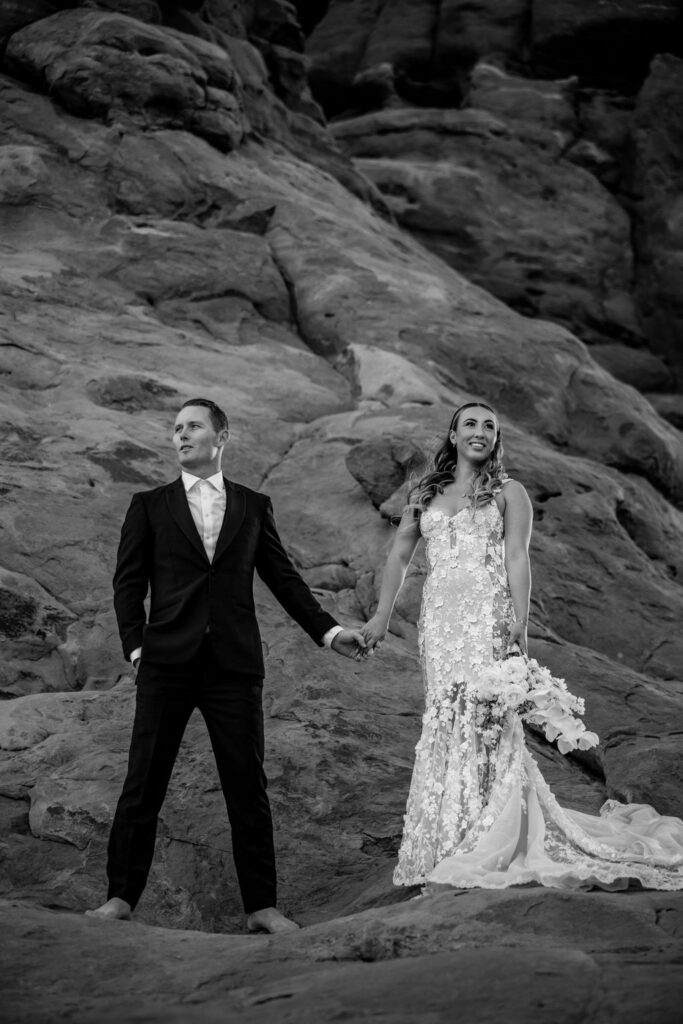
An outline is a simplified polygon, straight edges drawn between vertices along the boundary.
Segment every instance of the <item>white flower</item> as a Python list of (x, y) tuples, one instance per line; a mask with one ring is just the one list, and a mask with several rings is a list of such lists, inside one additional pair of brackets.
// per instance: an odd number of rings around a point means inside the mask
[(579, 749), (589, 749), (599, 744), (599, 737), (595, 732), (586, 731), (578, 738), (578, 745)]
[(507, 670), (506, 675), (509, 683), (516, 683), (520, 685), (525, 684), (529, 674), (528, 669), (523, 658), (519, 657), (512, 657), (504, 662)]
[(515, 708), (524, 702), (529, 697), (529, 689), (525, 680), (520, 682), (514, 681), (507, 685), (503, 696), (508, 707)]
[(589, 749), (599, 742), (597, 734), (587, 731), (580, 717), (584, 711), (584, 700), (570, 693), (563, 679), (553, 677), (549, 670), (535, 660), (522, 657), (511, 657), (482, 668), (477, 678), (468, 685), (469, 696), (476, 703), (476, 722), (482, 738), (486, 744), (494, 743), (501, 733), (503, 720), (509, 711), (514, 711), (525, 721), (540, 726), (549, 742), (557, 741), (558, 748), (563, 754), (576, 749)]

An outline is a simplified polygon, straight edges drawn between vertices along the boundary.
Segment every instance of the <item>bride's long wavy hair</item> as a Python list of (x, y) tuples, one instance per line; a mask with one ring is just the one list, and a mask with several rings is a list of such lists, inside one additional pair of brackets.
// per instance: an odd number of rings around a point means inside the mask
[(458, 421), (464, 410), (474, 407), (483, 407), (492, 412), (498, 424), (497, 435), (491, 454), (481, 467), (475, 478), (472, 491), (471, 506), (473, 511), (478, 507), (488, 504), (501, 489), (507, 478), (503, 463), (503, 447), (500, 427), (495, 409), (483, 402), (470, 402), (462, 405), (454, 413), (446, 437), (434, 455), (433, 464), (429, 471), (414, 483), (409, 490), (406, 510), (412, 510), (417, 517), (426, 509), (437, 494), (443, 493), (445, 487), (454, 481), (458, 458), (457, 447), (451, 442), (451, 434), (457, 427)]

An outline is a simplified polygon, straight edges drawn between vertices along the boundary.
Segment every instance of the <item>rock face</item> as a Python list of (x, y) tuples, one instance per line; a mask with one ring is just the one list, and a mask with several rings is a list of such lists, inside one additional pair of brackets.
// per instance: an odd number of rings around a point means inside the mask
[(549, 128), (539, 126), (534, 99), (528, 104), (528, 122), (517, 108), (514, 120), (504, 114), (504, 105), (517, 103), (516, 90), (502, 103), (482, 89), (481, 102), (492, 108), (429, 112), (416, 108), (387, 110), (335, 125), (335, 135), (385, 196), (398, 221), (445, 261), (525, 315), (550, 319), (566, 326), (588, 342), (621, 337), (638, 342), (642, 341), (630, 292), (633, 270), (630, 253), (628, 217), (613, 197), (588, 170), (562, 158), (563, 136), (560, 126), (566, 110), (555, 96), (539, 96)]
[[(641, 349), (660, 360), (657, 386), (638, 385), (642, 391), (681, 391), (683, 338), (680, 315), (682, 251), (676, 211), (680, 187), (681, 16), (677, 3), (608, 5), (586, 0), (480, 3), (448, 2), (424, 5), (332, 1), (307, 42), (314, 92), (335, 121), (335, 136), (384, 195), (397, 220), (450, 265), (528, 317), (543, 317), (564, 325), (588, 344), (623, 346), (607, 366), (629, 384), (637, 376)], [(658, 406), (665, 417), (675, 403), (663, 401)]]
[(530, 37), (532, 59), (539, 73), (564, 74), (572, 67), (588, 84), (605, 86), (627, 92), (636, 90), (646, 74), (649, 62), (653, 55), (669, 51), (672, 45), (681, 48), (675, 34), (680, 28), (680, 7), (675, 0), (669, 0), (653, 5), (644, 0), (627, 0), (617, 5), (606, 5), (587, 0), (532, 0)]
[(183, 43), (168, 32), (126, 16), (90, 10), (72, 10), (59, 13), (21, 29), (10, 37), (4, 64), (9, 73), (35, 83), (41, 90), (50, 92), (67, 109), (84, 116), (97, 116), (109, 120), (129, 119), (143, 127), (185, 127), (227, 151), (240, 143), (246, 126), (236, 93), (236, 74), (228, 53), (190, 35)]
[[(370, 616), (408, 475), (443, 433), (457, 403), (481, 395), (501, 409), (508, 470), (526, 484), (534, 504), (532, 652), (586, 698), (588, 722), (605, 740), (589, 757), (565, 759), (535, 737), (529, 739), (562, 803), (595, 811), (607, 795), (654, 802), (662, 811), (681, 814), (682, 643), (683, 447), (680, 434), (622, 377), (670, 399), (670, 356), (649, 351), (630, 301), (631, 260), (623, 209), (596, 175), (561, 147), (577, 125), (573, 82), (539, 83), (527, 90), (518, 77), (481, 62), (462, 110), (390, 108), (338, 125), (337, 136), (364, 155), (354, 167), (323, 126), (275, 97), (261, 53), (248, 37), (261, 24), (268, 46), (297, 46), (291, 5), (215, 4), (198, 9), (143, 5), (137, 21), (126, 3), (43, 11), (9, 30), (0, 83), (0, 264), (3, 416), (0, 524), (0, 688), (0, 816), (2, 823), (1, 893), (66, 909), (84, 909), (103, 894), (104, 843), (124, 768), (134, 693), (116, 636), (110, 585), (120, 524), (132, 493), (170, 479), (176, 471), (168, 435), (176, 407), (200, 393), (227, 407), (232, 426), (226, 473), (272, 495), (283, 540), (324, 605), (346, 623)], [(276, 821), (283, 905), (312, 920), (392, 900), (389, 881), (423, 706), (415, 633), (425, 559), (417, 553), (381, 655), (360, 667), (311, 646), (259, 585), (257, 600), (267, 655), (268, 770)], [(239, 927), (228, 828), (203, 724), (192, 721), (164, 809), (154, 871), (139, 917), (149, 924), (216, 930)], [(593, 93), (589, 136), (619, 174), (623, 131), (610, 130)], [(546, 188), (580, 193), (574, 230), (559, 216), (569, 203), (532, 186), (530, 152)], [(466, 243), (484, 255), (496, 232), (518, 247), (495, 267), (489, 257), (467, 264)], [(389, 939), (374, 917), (359, 939), (365, 959), (379, 959)], [(534, 319), (511, 308), (530, 288), (532, 264), (541, 270)], [(476, 212), (477, 189), (500, 207), (499, 227)], [(414, 191), (411, 233), (387, 217), (387, 204), (407, 224), (406, 181)], [(646, 201), (669, 211), (670, 192), (653, 186)], [(597, 361), (566, 324), (596, 341)], [(496, 280), (509, 289), (507, 304), (488, 290)], [(520, 194), (529, 217), (505, 208)], [(473, 915), (497, 913), (473, 897)], [(440, 247), (416, 240), (441, 234)], [(639, 356), (625, 366), (621, 349)]]
[[(307, 50), (312, 60), (311, 82), (326, 109), (338, 114), (363, 97), (361, 75), (384, 62), (397, 68), (404, 99), (414, 102), (440, 97), (443, 105), (455, 105), (463, 85), (462, 75), (480, 58), (493, 56), (529, 67), (537, 77), (559, 78), (578, 73), (586, 85), (633, 93), (644, 80), (650, 59), (659, 52), (680, 52), (680, 7), (675, 0), (654, 5), (640, 0), (631, 0), (617, 5), (597, 3), (593, 0), (443, 0), (439, 3), (414, 4), (407, 0), (331, 0), (308, 40)], [(352, 94), (356, 84), (360, 95)]]
[(681, 140), (683, 136), (683, 118), (679, 101), (683, 93), (683, 61), (670, 56), (661, 56), (655, 61), (644, 87), (639, 95), (634, 116), (633, 138), (636, 154), (632, 185), (636, 198), (636, 241), (638, 256), (638, 297), (643, 322), (653, 349), (668, 360), (680, 380), (683, 366), (683, 241), (681, 225)]
[(311, 1024), (340, 1017), (352, 1021), (430, 1022), (451, 1019), (454, 1006), (469, 1021), (488, 1024), (504, 1019), (514, 1024), (570, 1024), (574, 1021), (605, 1022), (655, 1020), (660, 1024), (676, 1024), (680, 1017), (681, 894), (634, 893), (625, 898), (608, 894), (564, 894), (524, 890), (462, 893), (382, 907), (310, 926), (300, 933), (280, 937), (217, 935), (168, 930), (137, 924), (115, 924), (2, 902), (5, 941), (3, 945), (4, 1009), (10, 1019), (35, 1024), (66, 1018), (80, 1024), (96, 1020), (111, 1023), (143, 1017), (149, 1022), (215, 1023), (226, 1020), (256, 1024), (282, 1019), (284, 1004), (291, 1019)]

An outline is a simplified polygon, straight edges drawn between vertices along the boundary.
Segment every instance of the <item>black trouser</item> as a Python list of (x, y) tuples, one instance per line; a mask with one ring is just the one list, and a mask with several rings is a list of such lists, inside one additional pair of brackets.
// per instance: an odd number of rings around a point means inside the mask
[(198, 707), (206, 722), (227, 807), (232, 834), (233, 854), (245, 913), (276, 905), (276, 877), (271, 814), (266, 790), (267, 782), (263, 767), (264, 748), (261, 677), (227, 674), (215, 664), (208, 635), (195, 658), (187, 663), (172, 666), (142, 661), (138, 674), (136, 707), (127, 775), (113, 821), (108, 848), (109, 898), (118, 897), (135, 906), (144, 890), (153, 857), (158, 817), (184, 731), (194, 709)]

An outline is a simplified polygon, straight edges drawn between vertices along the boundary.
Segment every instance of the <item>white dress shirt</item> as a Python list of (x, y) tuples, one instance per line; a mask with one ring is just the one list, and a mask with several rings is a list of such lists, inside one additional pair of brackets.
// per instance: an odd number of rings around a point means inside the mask
[(197, 477), (187, 472), (182, 472), (182, 480), (193, 519), (208, 558), (212, 562), (226, 509), (226, 496), (224, 479), (221, 471), (205, 479)]
[[(223, 473), (219, 472), (207, 478), (199, 478), (183, 470), (181, 476), (191, 514), (209, 560), (213, 560), (218, 538), (226, 510), (226, 494)], [(344, 628), (338, 625), (325, 632), (322, 639), (325, 646), (330, 648), (334, 637)], [(141, 656), (141, 648), (137, 648), (130, 654), (130, 661), (134, 664)]]

